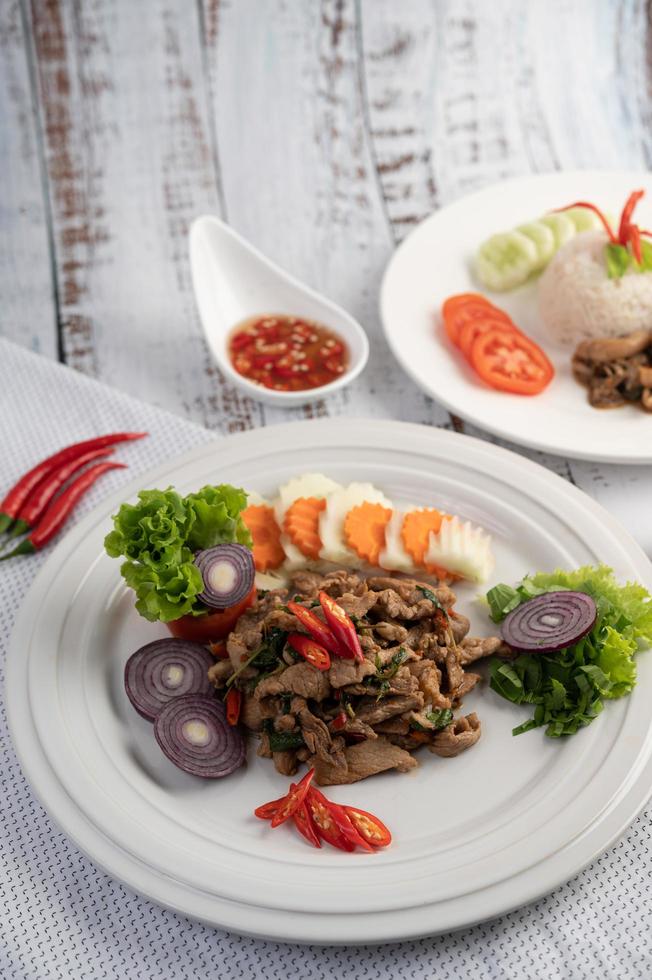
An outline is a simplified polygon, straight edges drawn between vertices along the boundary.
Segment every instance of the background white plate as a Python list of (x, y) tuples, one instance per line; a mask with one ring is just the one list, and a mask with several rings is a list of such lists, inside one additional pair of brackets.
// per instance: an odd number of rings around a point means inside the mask
[[(134, 486), (107, 501), (66, 536), (38, 576), (19, 614), (8, 661), (7, 698), (10, 726), (23, 767), (50, 814), (92, 859), (135, 889), (166, 906), (239, 932), (316, 943), (388, 941), (461, 927), (531, 901), (572, 875), (618, 836), (644, 803), (652, 783), (651, 656), (639, 658), (639, 684), (632, 697), (610, 705), (596, 723), (568, 741), (548, 740), (540, 730), (514, 739), (509, 730), (526, 715), (483, 688), (466, 699), (465, 710), (479, 712), (484, 736), (472, 750), (453, 760), (441, 760), (425, 752), (415, 773), (383, 775), (353, 786), (329, 789), (333, 798), (376, 811), (391, 826), (396, 843), (387, 851), (371, 856), (310, 849), (287, 827), (274, 832), (251, 815), (254, 806), (277, 795), (287, 782), (250, 747), (248, 766), (223, 781), (202, 782), (175, 769), (157, 749), (150, 726), (131, 709), (122, 687), (122, 671), (128, 655), (143, 642), (165, 631), (138, 618), (118, 575), (118, 563), (103, 555), (102, 541), (119, 501), (139, 488)], [(337, 479), (371, 479), (391, 497), (436, 504), (484, 524), (495, 536), (496, 580), (520, 578), (527, 571), (605, 560), (621, 575), (652, 584), (651, 567), (638, 547), (606, 512), (566, 482), (514, 454), (454, 433), (397, 423), (328, 419), (254, 431), (197, 450), (150, 473), (139, 486), (175, 484), (182, 492), (224, 479), (272, 496), (279, 483), (295, 473), (318, 467)], [(491, 633), (491, 626), (475, 600), (476, 588), (465, 587), (459, 605), (473, 616), (474, 632)]]
[[(493, 294), (472, 278), (471, 261), (479, 244), (489, 236), (540, 216), (549, 210), (580, 199), (594, 202), (610, 215), (618, 216), (630, 191), (643, 187), (648, 193), (635, 214), (645, 228), (652, 222), (652, 181), (649, 174), (634, 172), (576, 172), (524, 177), (506, 181), (463, 198), (431, 215), (406, 238), (388, 264), (381, 287), (380, 310), (388, 342), (399, 363), (421, 388), (455, 414), (499, 436), (530, 447), (576, 458), (625, 463), (652, 463), (652, 416), (633, 406), (601, 411), (589, 406), (585, 389), (573, 379), (570, 367), (572, 349), (561, 348), (548, 339), (538, 314), (537, 280), (511, 292)], [(540, 396), (526, 397), (499, 392), (484, 385), (445, 335), (440, 320), (441, 304), (449, 295), (469, 291), (481, 292), (510, 314), (516, 323), (543, 346), (556, 368), (556, 378)]]

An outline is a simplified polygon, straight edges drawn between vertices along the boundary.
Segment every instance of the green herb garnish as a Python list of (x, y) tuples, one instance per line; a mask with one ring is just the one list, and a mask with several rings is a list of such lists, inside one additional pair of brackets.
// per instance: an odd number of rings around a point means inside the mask
[(491, 660), (490, 685), (495, 692), (512, 703), (535, 705), (533, 717), (513, 730), (514, 735), (545, 725), (547, 735), (551, 737), (573, 734), (593, 721), (602, 710), (605, 700), (617, 699), (630, 693), (636, 682), (636, 666), (634, 658), (640, 647), (652, 643), (652, 598), (644, 587), (636, 583), (619, 585), (611, 568), (586, 566), (572, 572), (559, 570), (549, 574), (539, 573), (525, 579), (515, 588), (501, 584), (490, 590), (487, 596), (492, 618), (498, 623), (514, 608), (536, 595), (551, 591), (570, 590), (585, 592), (595, 600), (598, 612), (596, 623), (591, 632), (570, 647), (552, 654), (520, 655), (512, 661)]

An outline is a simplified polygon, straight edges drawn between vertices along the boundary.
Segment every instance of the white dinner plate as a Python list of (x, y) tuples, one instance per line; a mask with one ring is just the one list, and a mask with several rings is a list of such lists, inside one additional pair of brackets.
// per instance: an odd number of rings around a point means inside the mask
[[(158, 468), (107, 500), (63, 539), (38, 575), (19, 613), (8, 661), (7, 698), (10, 727), (23, 768), (44, 805), (67, 834), (98, 864), (139, 892), (182, 913), (243, 933), (313, 943), (366, 943), (396, 940), (459, 928), (527, 903), (576, 873), (620, 834), (644, 803), (652, 785), (652, 655), (639, 656), (639, 683), (632, 696), (610, 704), (595, 723), (568, 740), (548, 740), (540, 729), (514, 739), (510, 732), (528, 713), (501, 700), (484, 685), (465, 700), (465, 709), (479, 714), (484, 732), (477, 745), (457, 758), (443, 759), (422, 752), (419, 768), (408, 774), (391, 773), (327, 791), (334, 799), (377, 812), (395, 834), (391, 848), (373, 855), (312, 849), (287, 826), (274, 831), (251, 815), (256, 805), (279, 796), (289, 783), (250, 744), (247, 765), (224, 780), (204, 781), (178, 771), (158, 750), (150, 725), (133, 711), (123, 690), (123, 667), (132, 650), (166, 631), (139, 618), (119, 575), (119, 563), (103, 554), (102, 542), (118, 504), (143, 487), (174, 485), (184, 493), (210, 482), (229, 481), (271, 497), (280, 483), (301, 472), (318, 469), (339, 480), (371, 480), (391, 498), (436, 505), (479, 522), (493, 534), (497, 564), (494, 581), (514, 581), (529, 571), (605, 561), (621, 576), (652, 585), (651, 567), (639, 548), (617, 522), (581, 492), (544, 469), (505, 450), (450, 432), (399, 423), (348, 419), (298, 423), (249, 432), (195, 450)], [(459, 588), (460, 608), (472, 617), (472, 633), (488, 636), (493, 630), (473, 586)]]
[[(652, 463), (652, 416), (634, 405), (605, 411), (590, 407), (585, 389), (574, 380), (570, 365), (572, 349), (563, 348), (548, 339), (538, 312), (536, 279), (512, 292), (492, 293), (474, 279), (471, 262), (478, 246), (491, 234), (512, 228), (556, 208), (580, 199), (594, 202), (609, 214), (618, 216), (630, 191), (639, 188), (648, 190), (636, 213), (643, 228), (652, 225), (652, 181), (648, 173), (580, 171), (523, 177), (502, 182), (465, 197), (440, 210), (419, 224), (395, 252), (387, 267), (381, 287), (380, 306), (386, 337), (395, 356), (409, 375), (426, 392), (452, 412), (483, 429), (520, 444), (569, 457), (619, 463)], [(441, 303), (450, 295), (470, 291), (481, 292), (510, 315), (519, 326), (545, 349), (557, 372), (549, 387), (538, 396), (526, 397), (495, 391), (479, 380), (463, 356), (445, 336), (440, 319)]]

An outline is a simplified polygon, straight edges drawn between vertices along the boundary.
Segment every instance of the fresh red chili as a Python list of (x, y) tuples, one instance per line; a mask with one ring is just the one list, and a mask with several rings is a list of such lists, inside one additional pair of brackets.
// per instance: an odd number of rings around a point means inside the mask
[(329, 652), (322, 646), (309, 637), (304, 634), (292, 633), (288, 635), (287, 641), (291, 648), (302, 656), (306, 662), (321, 671), (325, 671), (329, 669), (331, 665), (331, 660)]
[(358, 847), (369, 852), (373, 852), (373, 848), (362, 835), (358, 832), (356, 828), (342, 806), (328, 799), (318, 790), (314, 787), (310, 787), (309, 797), (321, 804), (326, 808), (332, 819), (337, 829), (347, 843), (349, 843), (353, 848)]
[(364, 658), (359, 639), (353, 622), (343, 609), (326, 592), (320, 591), (319, 600), (327, 622), (336, 638), (339, 644), (341, 656), (363, 662)]
[(553, 209), (553, 213), (561, 212), (579, 207), (588, 209), (595, 213), (603, 225), (607, 233), (611, 243), (617, 243), (618, 239), (614, 233), (604, 213), (595, 205), (589, 202), (578, 201), (560, 208)]
[(238, 725), (242, 703), (242, 693), (236, 688), (232, 687), (229, 691), (225, 699), (226, 715), (227, 722), (232, 726)]
[(53, 500), (46, 510), (41, 521), (33, 531), (10, 553), (2, 556), (0, 560), (5, 560), (14, 556), (33, 553), (43, 547), (57, 534), (80, 499), (97, 479), (109, 470), (121, 468), (126, 468), (125, 464), (107, 461), (88, 468), (57, 497)]
[(293, 814), (293, 821), (298, 830), (311, 845), (317, 848), (321, 848), (322, 844), (314, 824), (311, 814), (305, 801), (304, 801)]
[(271, 823), (272, 828), (277, 827), (291, 817), (298, 808), (304, 801), (315, 772), (313, 767), (287, 795), (282, 802), (272, 818)]
[(332, 813), (324, 801), (323, 795), (309, 792), (306, 801), (310, 815), (313, 821), (319, 836), (332, 846), (345, 851), (354, 851), (354, 846), (342, 833), (336, 823)]
[(287, 793), (286, 795), (275, 800), (266, 803), (258, 807), (254, 811), (254, 815), (260, 819), (267, 820), (271, 820), (281, 805), (287, 797)]
[(626, 245), (631, 239), (630, 231), (635, 227), (631, 223), (631, 218), (634, 210), (638, 202), (645, 194), (645, 190), (639, 190), (631, 193), (626, 202), (621, 215), (618, 238), (619, 244)]
[(293, 601), (287, 603), (288, 609), (297, 619), (304, 628), (308, 631), (315, 641), (327, 649), (330, 653), (339, 655), (339, 644), (331, 629), (311, 610)]
[(330, 726), (333, 730), (338, 731), (342, 731), (346, 726), (348, 718), (347, 714), (342, 708), (335, 717), (331, 720)]
[(641, 233), (637, 225), (631, 225), (628, 230), (629, 238), (634, 258), (639, 265), (642, 263)]
[(343, 808), (358, 832), (369, 844), (376, 848), (386, 846), (391, 843), (392, 837), (388, 828), (373, 814), (355, 807), (343, 805)]
[(90, 450), (104, 448), (121, 442), (143, 438), (147, 433), (124, 432), (105, 435), (73, 444), (46, 458), (20, 478), (0, 503), (0, 532), (7, 530), (32, 492), (44, 477), (50, 473), (53, 469)]
[(35, 526), (49, 504), (61, 487), (80, 469), (93, 460), (114, 453), (114, 447), (91, 449), (78, 457), (70, 460), (55, 468), (39, 482), (34, 491), (19, 510), (12, 532), (14, 536), (22, 533)]

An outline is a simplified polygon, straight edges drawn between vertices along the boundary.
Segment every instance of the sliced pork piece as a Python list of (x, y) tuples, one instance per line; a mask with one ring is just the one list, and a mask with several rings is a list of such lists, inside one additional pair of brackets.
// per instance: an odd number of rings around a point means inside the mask
[(351, 684), (360, 684), (366, 676), (376, 675), (376, 668), (373, 662), (366, 659), (360, 662), (337, 657), (331, 659), (331, 666), (327, 672), (328, 680), (333, 688), (341, 688)]
[(456, 598), (455, 594), (448, 586), (435, 586), (430, 583), (421, 582), (412, 578), (395, 578), (388, 576), (372, 576), (367, 581), (368, 588), (378, 592), (386, 590), (395, 591), (403, 601), (409, 605), (413, 605), (424, 598), (424, 589), (433, 593), (436, 597), (438, 602), (446, 609), (454, 605)]
[(267, 697), (284, 693), (292, 693), (307, 699), (318, 701), (324, 700), (331, 693), (331, 687), (326, 673), (318, 670), (308, 663), (299, 663), (289, 667), (279, 674), (263, 679), (256, 687), (256, 697), (260, 700)]
[(272, 752), (273, 759), (276, 770), (282, 775), (287, 776), (291, 776), (296, 773), (298, 766), (296, 750)]
[(450, 627), (454, 642), (459, 645), (467, 635), (470, 628), (470, 620), (465, 616), (459, 613), (450, 614)]
[(306, 745), (311, 753), (317, 756), (322, 760), (337, 767), (343, 767), (345, 763), (342, 751), (336, 751), (329, 729), (323, 720), (315, 716), (308, 708), (304, 706), (298, 714), (298, 718), (303, 738)]
[(402, 625), (398, 623), (389, 621), (383, 621), (373, 624), (373, 630), (375, 634), (383, 640), (389, 641), (393, 644), (400, 644), (404, 642), (408, 635), (408, 630)]
[(223, 687), (226, 681), (234, 671), (234, 669), (230, 659), (221, 659), (211, 666), (208, 670), (208, 678), (215, 688), (219, 689)]
[(240, 720), (245, 727), (252, 731), (259, 732), (262, 730), (264, 717), (259, 701), (252, 695), (243, 695)]
[(356, 709), (356, 717), (374, 728), (378, 723), (410, 710), (424, 708), (424, 695), (418, 690), (410, 694), (389, 697), (378, 702), (374, 701), (363, 703)]
[(498, 637), (477, 638), (475, 637), (467, 637), (460, 643), (459, 654), (459, 661), (464, 666), (469, 664), (479, 659), (493, 655), (498, 651), (502, 644), (502, 640)]
[(443, 757), (454, 757), (469, 748), (477, 742), (481, 734), (481, 727), (479, 719), (475, 713), (470, 714), (456, 719), (445, 729), (436, 735), (428, 746), (430, 752)]
[(450, 708), (452, 702), (446, 695), (442, 694), (440, 689), (442, 674), (435, 662), (431, 660), (422, 660), (412, 662), (408, 665), (410, 672), (417, 678), (419, 687), (424, 695), (426, 704), (430, 703), (434, 709), (443, 709)]
[(323, 786), (353, 783), (373, 775), (393, 769), (403, 773), (418, 766), (418, 763), (408, 752), (392, 744), (384, 738), (368, 740), (346, 748), (344, 752), (346, 767), (332, 766), (315, 756), (308, 763), (315, 766), (315, 780), (317, 784)]
[(348, 592), (337, 598), (337, 602), (352, 619), (361, 619), (376, 605), (378, 594), (372, 591), (367, 591), (360, 595), (356, 595)]

